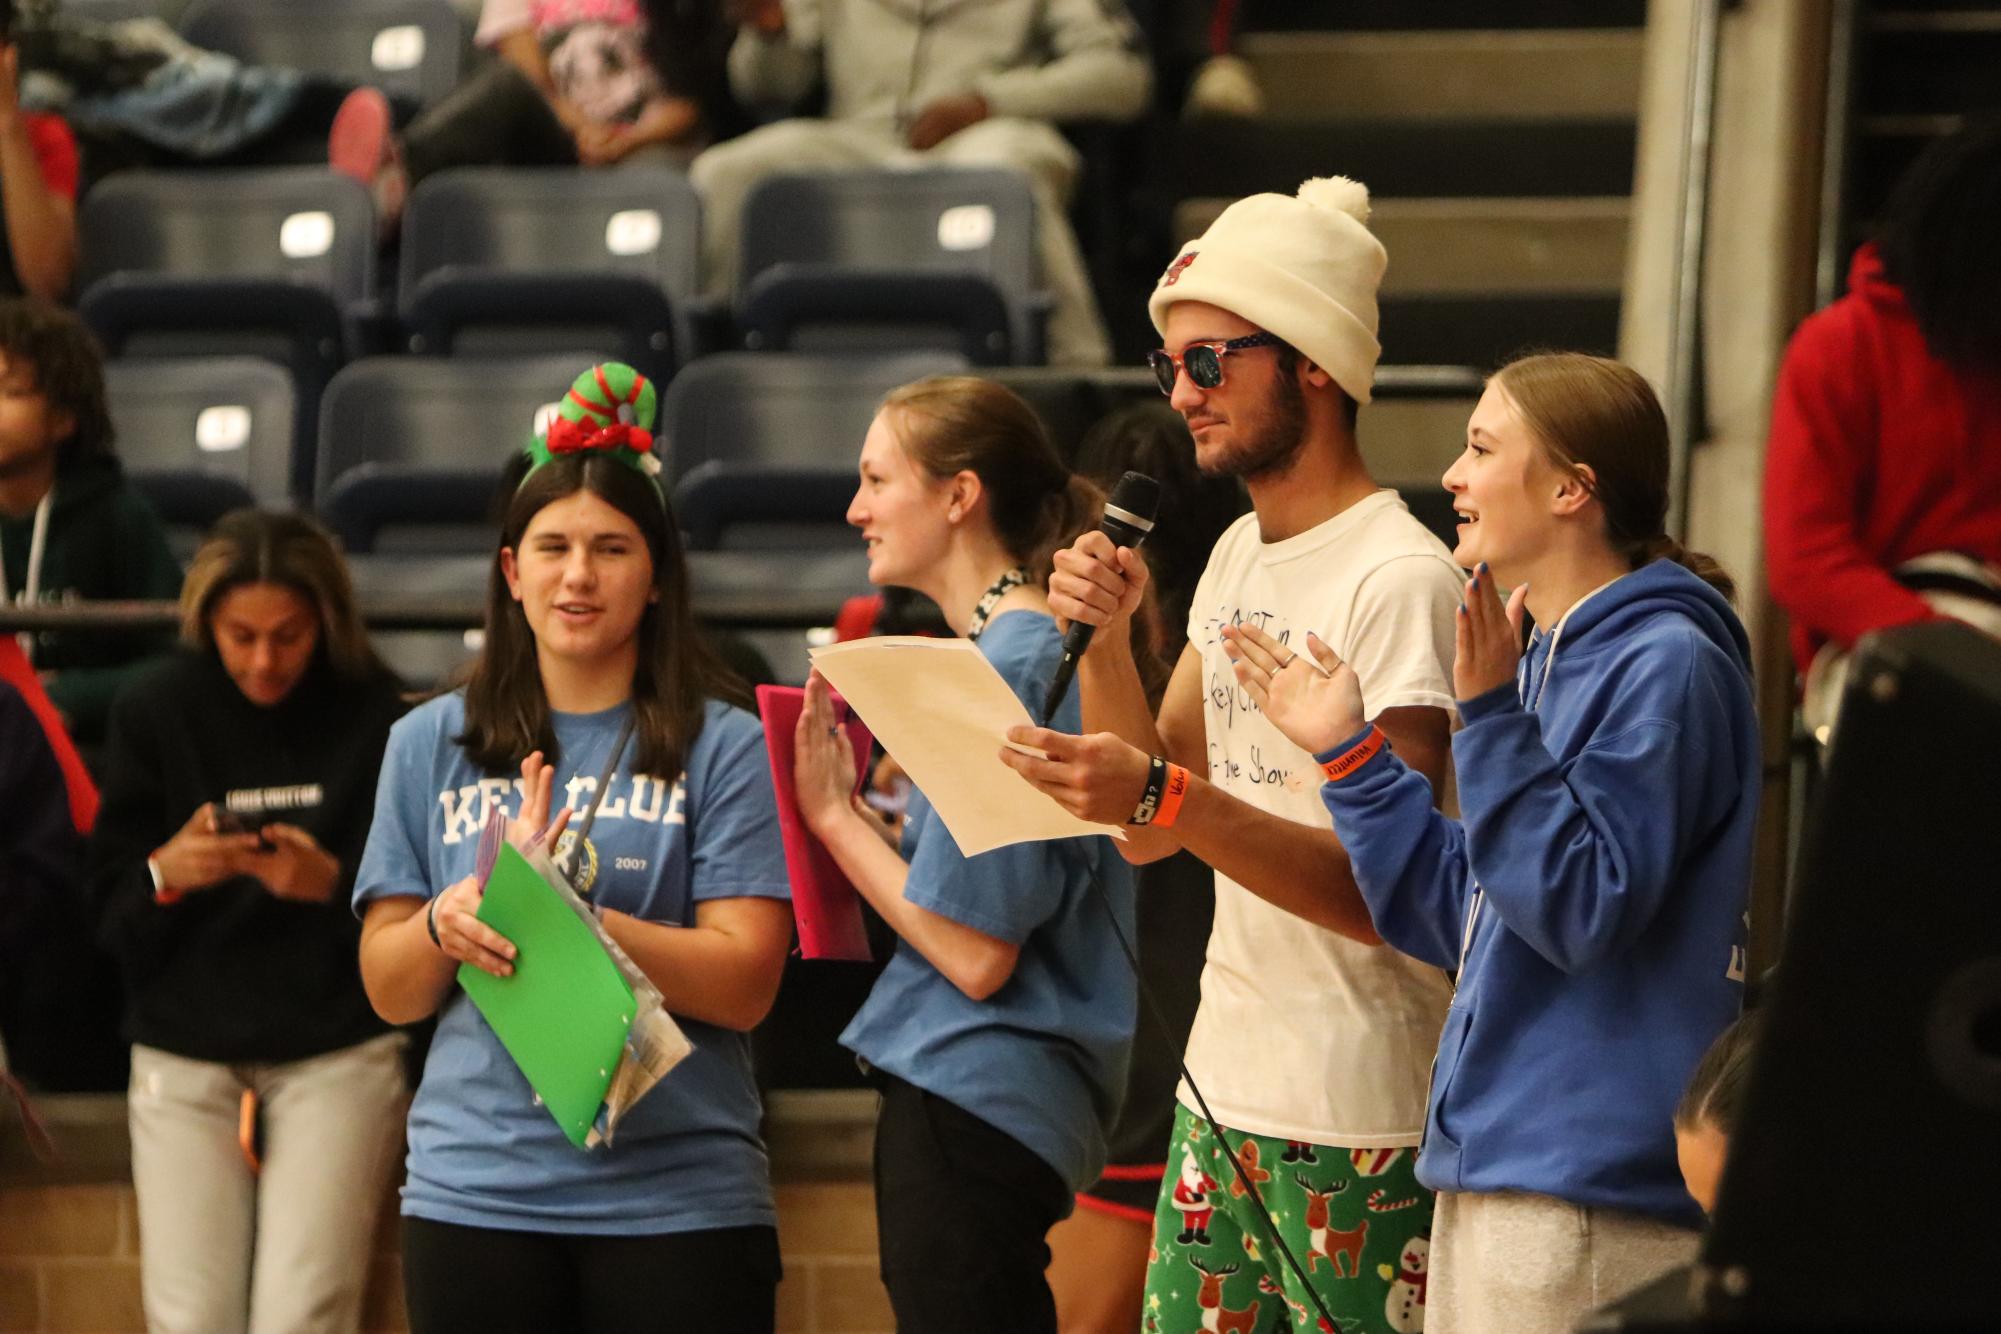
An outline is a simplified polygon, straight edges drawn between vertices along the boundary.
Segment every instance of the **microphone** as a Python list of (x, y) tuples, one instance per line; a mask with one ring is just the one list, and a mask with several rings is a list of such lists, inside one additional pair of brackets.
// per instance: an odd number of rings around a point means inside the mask
[[(1127, 471), (1122, 475), (1105, 504), (1100, 531), (1117, 546), (1139, 548), (1152, 529), (1160, 501), (1160, 484), (1155, 479), (1135, 471)], [(1044, 724), (1051, 718), (1072, 683), (1078, 662), (1089, 646), (1095, 626), (1073, 621), (1063, 638), (1063, 657), (1058, 664), (1041, 711)]]

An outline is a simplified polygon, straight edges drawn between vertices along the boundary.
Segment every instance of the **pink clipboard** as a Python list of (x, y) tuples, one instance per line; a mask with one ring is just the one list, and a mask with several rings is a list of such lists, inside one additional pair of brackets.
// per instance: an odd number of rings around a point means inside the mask
[[(872, 957), (865, 931), (859, 895), (822, 843), (804, 827), (797, 802), (794, 781), (794, 733), (805, 695), (802, 688), (760, 685), (755, 693), (764, 728), (802, 957), (813, 959), (867, 960)], [(855, 753), (857, 791), (872, 741), (868, 727), (834, 695), (834, 707)]]

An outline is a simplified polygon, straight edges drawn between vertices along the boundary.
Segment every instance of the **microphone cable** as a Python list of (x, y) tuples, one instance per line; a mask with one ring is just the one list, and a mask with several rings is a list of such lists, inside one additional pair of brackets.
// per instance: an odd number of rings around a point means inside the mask
[[(1254, 1179), (1245, 1169), (1186, 1064), (1184, 1051), (1175, 1058), (1179, 1074), (1198, 1104), (1199, 1112), (1227, 1157), (1237, 1181), (1252, 1202), (1272, 1244), (1279, 1250), (1289, 1269), (1307, 1293), (1327, 1328), (1338, 1330), (1344, 1327), (1333, 1315), (1289, 1245), (1283, 1239)], [(1079, 858), (1077, 864), (1094, 891), (1133, 974), (1143, 1008), (1164, 1041), (1173, 1044), (1174, 1034), (1142, 973), (1137, 952), (1121, 925), (1108, 893), (1076, 839), (1057, 841), (1058, 856), (1067, 858), (1074, 851)]]

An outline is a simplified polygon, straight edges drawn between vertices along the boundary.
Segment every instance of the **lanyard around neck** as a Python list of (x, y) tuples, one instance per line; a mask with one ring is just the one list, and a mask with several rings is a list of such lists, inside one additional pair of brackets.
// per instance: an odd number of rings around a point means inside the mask
[[(36, 506), (25, 578), (20, 591), (13, 600), (17, 606), (34, 606), (39, 599), (40, 589), (54, 489), (53, 484)], [(23, 651), (32, 658), (34, 635), (23, 630), (17, 637)], [(0, 592), (4, 592), (6, 581), (4, 550), (0, 550)]]
[(1014, 588), (1028, 583), (1030, 576), (1024, 567), (1014, 567), (1001, 575), (986, 591), (976, 605), (965, 636), (970, 641), (976, 641), (984, 631), (993, 612), (1005, 595)]

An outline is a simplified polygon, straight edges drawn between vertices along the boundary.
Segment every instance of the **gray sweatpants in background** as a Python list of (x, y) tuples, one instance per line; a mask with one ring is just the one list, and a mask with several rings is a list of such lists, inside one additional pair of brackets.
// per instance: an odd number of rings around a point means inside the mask
[(1521, 1193), (1468, 1193), (1441, 1191), (1438, 1195), (1429, 1259), (1428, 1296), (1422, 1327), (1427, 1334), (1567, 1334), (1587, 1313), (1629, 1294), (1672, 1268), (1695, 1260), (1701, 1235), (1642, 1215), (1600, 1208), (1586, 1208), (1546, 1196)]
[[(140, 1230), (142, 1295), (150, 1334), (352, 1334), (358, 1327), (374, 1231), (404, 1139), (407, 1093), (401, 1060), (406, 1038), (392, 1033), (318, 1057), (288, 1063), (230, 1065), (188, 1059), (141, 1045), (133, 1046), (128, 1106)], [(239, 1147), (239, 1107), (246, 1087), (261, 1099), (264, 1146), (261, 1174), (253, 1174)]]

